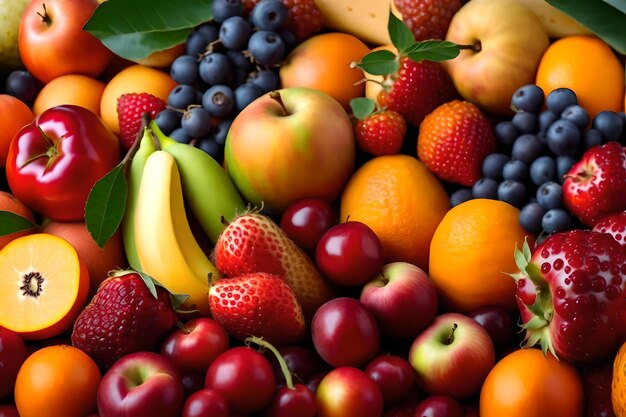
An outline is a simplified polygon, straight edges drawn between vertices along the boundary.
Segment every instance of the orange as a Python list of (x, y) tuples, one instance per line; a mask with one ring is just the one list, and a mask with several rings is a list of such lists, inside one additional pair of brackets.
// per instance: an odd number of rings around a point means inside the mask
[(29, 107), (20, 100), (10, 95), (4, 94), (0, 94), (0, 126), (2, 127), (0, 130), (0, 167), (4, 167), (6, 162), (9, 147), (12, 140), (16, 133), (25, 125), (33, 121), (34, 116)]
[(122, 70), (111, 79), (106, 86), (103, 92), (100, 104), (100, 114), (105, 124), (115, 133), (119, 134), (119, 123), (117, 111), (117, 100), (122, 94), (131, 93), (148, 93), (166, 101), (171, 91), (177, 84), (166, 72), (150, 67), (142, 65), (133, 65)]
[(584, 396), (583, 385), (575, 367), (567, 361), (557, 359), (549, 353), (545, 357), (541, 350), (533, 348), (515, 350), (497, 362), (488, 375), (483, 384), (480, 395), (479, 405), (481, 417), (580, 417), (584, 415)]
[(102, 376), (96, 364), (89, 356), (79, 349), (66, 345), (52, 345), (38, 350), (31, 354), (22, 365), (18, 373), (15, 386), (15, 404), (21, 417), (84, 417), (97, 410), (97, 391)]
[(626, 343), (624, 343), (619, 350), (614, 359), (613, 364), (613, 369), (611, 393), (611, 398), (614, 411), (617, 417), (626, 417)]
[(588, 111), (591, 117), (603, 110), (610, 110), (618, 112), (624, 110), (624, 67), (611, 48), (597, 37), (580, 35), (561, 38), (550, 45), (543, 55), (538, 68), (536, 78), (536, 84), (543, 89), (546, 95), (557, 88), (564, 87), (569, 88), (577, 94), (579, 103), (583, 107)]
[(358, 169), (350, 179), (341, 197), (340, 217), (344, 222), (348, 219), (365, 223), (377, 234), (383, 246), (386, 262), (402, 261), (411, 263), (427, 271), (428, 266), (429, 248), (435, 230), (449, 208), (448, 196), (437, 178), (419, 161), (412, 156), (398, 154), (373, 158)]
[(37, 115), (50, 108), (61, 105), (70, 104), (77, 105), (88, 109), (97, 115), (100, 115), (100, 100), (106, 84), (96, 79), (83, 75), (77, 75), (72, 74), (58, 77), (45, 84), (38, 94), (33, 104), (33, 112)]
[(451, 311), (467, 312), (475, 308), (490, 305), (500, 306), (512, 310), (516, 309), (515, 292), (516, 288), (514, 279), (505, 274), (518, 272), (514, 257), (515, 245), (521, 250), (526, 233), (519, 223), (519, 210), (506, 202), (484, 199), (476, 199), (467, 201), (452, 208), (438, 225), (431, 242), (429, 271), (431, 279), (437, 290), (443, 305)]
[(321, 90), (334, 98), (347, 109), (350, 99), (363, 96), (365, 89), (364, 83), (357, 83), (364, 78), (364, 73), (359, 69), (350, 67), (351, 62), (359, 62), (370, 50), (367, 45), (354, 36), (343, 33), (326, 33), (313, 36), (299, 45), (289, 54), (280, 70), (281, 85), (285, 88), (290, 87), (307, 87)]
[(69, 329), (86, 302), (89, 288), (89, 277), (86, 265), (72, 246), (65, 240), (59, 237), (43, 233), (37, 233), (13, 239), (0, 252), (0, 325), (19, 334), (26, 339), (46, 339), (60, 334)]

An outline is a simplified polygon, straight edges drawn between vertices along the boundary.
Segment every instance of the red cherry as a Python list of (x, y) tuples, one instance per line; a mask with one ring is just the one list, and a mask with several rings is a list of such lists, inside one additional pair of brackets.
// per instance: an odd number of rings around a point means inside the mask
[(295, 416), (302, 417), (316, 417), (318, 409), (315, 396), (311, 390), (306, 386), (302, 384), (297, 384), (292, 388), (285, 386), (279, 389), (268, 409), (267, 417), (291, 417)]
[(365, 372), (379, 387), (383, 396), (383, 401), (386, 406), (398, 403), (407, 397), (411, 391), (415, 378), (415, 372), (411, 364), (405, 359), (401, 357), (392, 355), (381, 355), (374, 358), (366, 367)]
[(463, 408), (456, 400), (451, 397), (443, 395), (434, 395), (426, 398), (420, 403), (414, 413), (414, 417), (464, 417), (465, 413)]
[[(324, 362), (314, 349), (298, 345), (290, 345), (278, 348), (279, 352), (285, 361), (292, 374), (295, 383), (304, 383), (310, 379), (314, 374), (322, 370), (324, 366)], [(280, 367), (279, 363), (274, 355), (270, 355), (268, 359), (272, 365), (276, 379), (276, 383), (279, 387), (285, 384), (285, 379)]]
[(220, 417), (228, 417), (230, 416), (228, 403), (225, 397), (217, 391), (209, 389), (202, 389), (190, 395), (183, 406), (182, 417), (201, 417), (205, 416)]
[(315, 249), (322, 235), (330, 228), (337, 223), (337, 214), (328, 201), (318, 198), (305, 198), (294, 202), (285, 209), (281, 217), (280, 226), (285, 232), (289, 238), (293, 240), (298, 246), (311, 255), (315, 254)]
[(468, 313), (469, 317), (477, 321), (487, 332), (492, 340), (495, 349), (499, 350), (512, 344), (515, 339), (516, 331), (516, 327), (508, 311), (501, 307), (495, 306), (480, 307)]

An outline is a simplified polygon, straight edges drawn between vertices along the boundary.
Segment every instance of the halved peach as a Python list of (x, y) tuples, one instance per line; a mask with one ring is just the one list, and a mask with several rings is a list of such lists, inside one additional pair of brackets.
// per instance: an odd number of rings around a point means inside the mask
[(0, 251), (0, 325), (16, 332), (26, 339), (44, 339), (56, 336), (69, 329), (86, 302), (89, 289), (89, 274), (85, 263), (71, 245), (65, 239), (45, 233), (36, 233), (13, 240)]

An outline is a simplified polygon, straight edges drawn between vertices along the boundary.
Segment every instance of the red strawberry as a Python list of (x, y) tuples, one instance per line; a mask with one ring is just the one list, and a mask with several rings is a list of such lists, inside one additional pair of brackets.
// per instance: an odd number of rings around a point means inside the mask
[(118, 99), (117, 108), (120, 131), (119, 136), (123, 149), (127, 150), (132, 146), (141, 127), (141, 117), (144, 112), (149, 112), (152, 119), (154, 119), (158, 113), (166, 107), (166, 103), (158, 97), (148, 93), (129, 93), (121, 95)]
[(219, 280), (211, 286), (209, 293), (209, 305), (213, 318), (222, 324), (229, 334), (241, 341), (250, 336), (261, 337), (274, 345), (283, 345), (299, 341), (304, 337), (305, 323), (302, 310), (292, 290), (279, 276), (265, 273), (253, 273), (234, 278), (226, 278)]
[(514, 276), (517, 282), (516, 298), (526, 333), (526, 347), (539, 343), (544, 351), (550, 351), (559, 358), (574, 362), (589, 363), (614, 354), (624, 341), (626, 334), (626, 279), (626, 256), (620, 244), (607, 234), (584, 230), (575, 230), (552, 234), (531, 252), (526, 242), (522, 251), (515, 250), (515, 259), (521, 273)]
[(404, 118), (396, 112), (389, 110), (376, 110), (376, 105), (372, 100), (365, 98), (357, 98), (350, 101), (353, 115), (357, 120), (354, 125), (355, 138), (358, 145), (361, 150), (376, 156), (385, 155), (390, 155), (398, 153), (401, 149), (407, 128)]
[(306, 319), (310, 320), (319, 306), (331, 298), (331, 292), (329, 284), (324, 280), (309, 257), (291, 240), (287, 236), (283, 230), (267, 216), (257, 213), (247, 213), (237, 217), (222, 231), (215, 245), (215, 257), (217, 269), (225, 276), (235, 277), (251, 273), (264, 272), (280, 276), (290, 286), (302, 308)]
[(566, 175), (563, 185), (563, 200), (567, 208), (585, 224), (591, 226), (605, 215), (625, 210), (626, 206), (626, 152), (619, 142), (612, 141), (592, 148), (585, 152), (580, 160), (574, 164)]
[(600, 219), (593, 227), (593, 231), (604, 233), (608, 233), (624, 247), (626, 247), (626, 211), (621, 211), (606, 216)]
[[(296, 39), (300, 42), (313, 35), (321, 31), (323, 24), (323, 16), (320, 10), (314, 0), (282, 0), (283, 4), (288, 8), (289, 12), (288, 18), (286, 24), (286, 28), (292, 31), (296, 37)], [(260, 0), (242, 0), (245, 14), (249, 14), (255, 6)]]
[(72, 345), (86, 352), (100, 367), (108, 368), (119, 358), (133, 352), (145, 350), (153, 350), (163, 338), (176, 326), (177, 318), (169, 293), (163, 288), (146, 283), (140, 274), (124, 271), (103, 281), (91, 301), (80, 314), (75, 322), (71, 337)]
[(444, 39), (453, 16), (459, 10), (462, 5), (461, 0), (394, 0), (395, 5), (402, 15), (402, 19), (412, 31), (416, 40), (439, 39)]
[(428, 168), (443, 180), (467, 186), (471, 186), (482, 177), (481, 169), (484, 158), (496, 150), (496, 141), (491, 124), (485, 115), (471, 102), (455, 100), (440, 106), (425, 118), (420, 127), (417, 146), (418, 157)]

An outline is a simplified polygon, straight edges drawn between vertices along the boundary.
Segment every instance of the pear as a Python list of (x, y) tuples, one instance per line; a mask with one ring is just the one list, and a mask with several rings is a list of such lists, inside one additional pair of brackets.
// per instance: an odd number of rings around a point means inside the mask
[(11, 70), (16, 69), (22, 66), (18, 50), (18, 34), (21, 17), (29, 0), (0, 0), (0, 70)]

